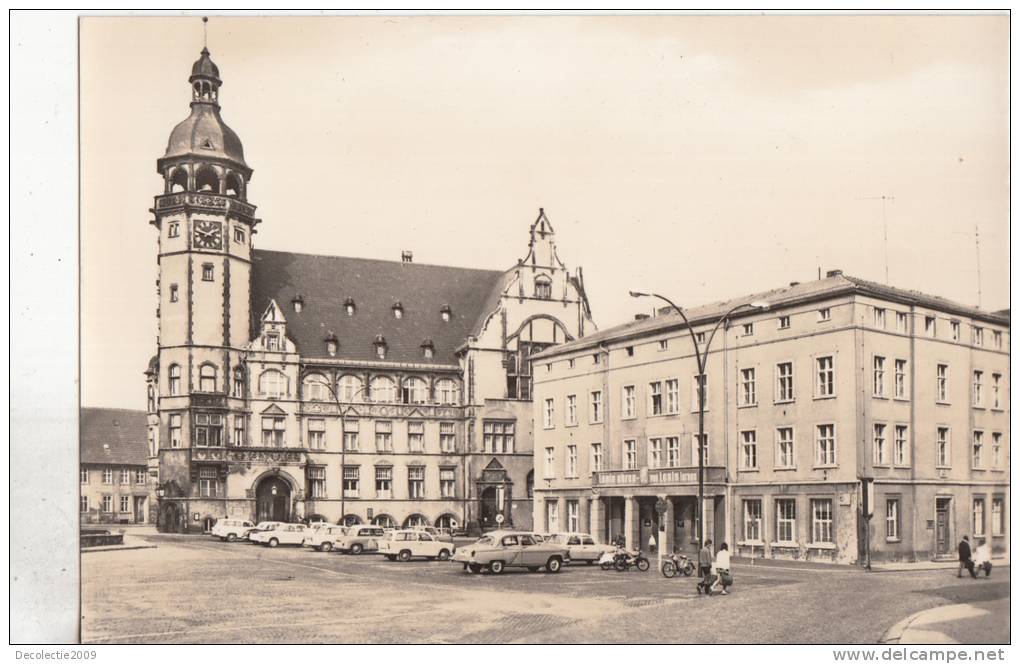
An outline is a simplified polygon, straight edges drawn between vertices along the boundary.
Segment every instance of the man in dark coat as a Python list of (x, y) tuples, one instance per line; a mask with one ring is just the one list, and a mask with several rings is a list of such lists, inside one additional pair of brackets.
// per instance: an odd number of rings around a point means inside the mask
[(701, 580), (696, 587), (699, 596), (704, 589), (707, 593), (708, 588), (714, 580), (711, 574), (711, 569), (714, 556), (712, 550), (712, 540), (708, 538), (700, 549), (698, 555), (698, 572)]
[(959, 561), (958, 578), (962, 578), (962, 570), (967, 569), (972, 578), (977, 578), (977, 576), (971, 556), (971, 549), (968, 538), (965, 534), (958, 546)]

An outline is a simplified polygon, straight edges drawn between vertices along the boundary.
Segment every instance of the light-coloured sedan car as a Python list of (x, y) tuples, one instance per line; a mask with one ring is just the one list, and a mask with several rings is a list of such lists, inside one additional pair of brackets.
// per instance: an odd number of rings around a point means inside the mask
[(292, 524), (282, 524), (272, 530), (261, 533), (260, 542), (270, 547), (275, 547), (279, 545), (290, 545), (301, 546), (308, 531), (308, 527), (302, 524), (290, 523)]
[(211, 535), (218, 537), (222, 540), (231, 542), (245, 537), (247, 533), (255, 527), (254, 523), (248, 520), (223, 518), (217, 520), (211, 531)]
[(466, 571), (479, 572), (485, 569), (494, 574), (499, 574), (509, 567), (524, 568), (533, 573), (544, 567), (548, 572), (555, 573), (559, 572), (568, 555), (567, 547), (536, 540), (534, 533), (510, 531), (492, 531), (472, 544), (459, 548), (453, 557), (454, 561), (462, 563)]
[(357, 525), (349, 528), (347, 533), (334, 543), (336, 548), (343, 553), (349, 552), (355, 555), (368, 551), (374, 552), (378, 550), (380, 543), (386, 539), (383, 527), (368, 525)]
[(339, 525), (326, 524), (317, 526), (306, 532), (302, 545), (306, 547), (316, 548), (321, 551), (326, 552), (330, 551), (334, 547), (337, 540), (343, 537), (347, 529), (343, 526)]
[(414, 557), (423, 557), (431, 559), (448, 560), (455, 547), (450, 543), (436, 539), (433, 535), (422, 529), (398, 530), (379, 544), (379, 552), (389, 560), (409, 561)]
[(284, 524), (283, 522), (271, 521), (263, 521), (265, 522), (260, 522), (252, 529), (248, 531), (247, 536), (248, 541), (252, 543), (263, 543), (267, 540), (263, 539), (263, 538), (266, 533)]
[(580, 533), (552, 533), (545, 540), (551, 543), (567, 547), (569, 555), (569, 562), (583, 562), (589, 565), (595, 564), (604, 553), (615, 551), (615, 547), (596, 543), (594, 539), (590, 534)]

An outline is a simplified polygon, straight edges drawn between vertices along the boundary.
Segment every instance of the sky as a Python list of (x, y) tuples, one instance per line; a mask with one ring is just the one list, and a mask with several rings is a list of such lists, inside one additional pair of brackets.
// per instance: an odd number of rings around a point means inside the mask
[[(255, 248), (397, 260), (409, 249), (417, 262), (506, 270), (527, 253), (528, 229), (543, 206), (556, 231), (559, 255), (571, 270), (582, 267), (595, 322), (603, 330), (649, 310), (649, 302), (630, 299), (628, 290), (659, 291), (685, 307), (813, 279), (829, 269), (978, 305), (990, 310), (1009, 307), (1009, 16), (720, 16), (210, 17), (207, 44), (220, 71), (222, 118), (240, 135), (253, 176), (247, 194), (261, 218)], [(85, 406), (144, 408), (144, 369), (156, 349), (157, 236), (148, 211), (163, 185), (155, 167), (173, 127), (189, 115), (189, 72), (204, 43), (201, 18), (93, 18), (80, 21), (80, 76), (82, 399)]]

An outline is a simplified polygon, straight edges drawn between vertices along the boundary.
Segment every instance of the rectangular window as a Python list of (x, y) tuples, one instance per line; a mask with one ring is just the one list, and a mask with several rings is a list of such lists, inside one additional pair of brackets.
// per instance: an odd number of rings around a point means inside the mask
[[(710, 438), (708, 433), (706, 431), (700, 447), (703, 460), (703, 465), (709, 465), (709, 446)], [(698, 443), (699, 439), (697, 433), (692, 433), (692, 443), (691, 447), (692, 451), (692, 465), (699, 465), (699, 447)]]
[(679, 379), (668, 379), (666, 382), (666, 412), (669, 414), (675, 414), (679, 412)]
[(217, 447), (222, 446), (223, 440), (223, 416), (220, 414), (202, 413), (195, 413), (195, 442), (196, 446), (203, 446)]
[[(440, 442), (440, 451), (443, 453), (454, 453), (456, 449), (455, 422), (450, 422), (442, 421), (440, 424), (440, 432), (439, 436)], [(484, 424), (483, 429), (484, 432)]]
[(886, 311), (884, 308), (874, 307), (873, 310), (874, 326), (881, 329), (885, 329), (886, 323)]
[(425, 451), (424, 436), (424, 421), (407, 421), (409, 453), (422, 453)]
[(576, 532), (580, 529), (579, 508), (579, 501), (575, 500), (566, 500), (567, 516), (567, 528), (568, 532)]
[(992, 409), (1001, 409), (1001, 374), (993, 373), (992, 376)]
[(205, 263), (202, 267), (202, 281), (214, 281), (214, 267), (212, 263)]
[(663, 402), (662, 381), (655, 381), (650, 383), (649, 384), (649, 404), (648, 411), (650, 415), (661, 415), (664, 411)]
[(695, 337), (697, 344), (702, 345), (706, 342), (706, 337), (705, 332), (697, 332)]
[(422, 466), (415, 466), (413, 467), (408, 467), (408, 497), (411, 499), (420, 499), (424, 498), (425, 478), (425, 468)]
[(601, 390), (591, 391), (590, 412), (590, 423), (600, 423), (603, 421), (602, 394)]
[(624, 469), (637, 469), (637, 458), (636, 441), (632, 439), (623, 441), (624, 459)]
[(958, 321), (951, 321), (951, 339), (954, 341), (960, 341), (961, 335), (961, 323)]
[(905, 425), (896, 425), (894, 431), (894, 463), (898, 466), (905, 466), (909, 465), (908, 427)]
[(746, 368), (741, 370), (740, 375), (741, 386), (740, 391), (741, 405), (749, 406), (757, 404), (756, 393), (756, 376), (754, 368)]
[(281, 417), (262, 417), (262, 446), (267, 447), (283, 447), (285, 444), (284, 438), (285, 430), (285, 418)]
[(762, 541), (762, 503), (761, 499), (743, 499), (743, 533), (745, 541), (754, 542)]
[(79, 499), (79, 507), (81, 513), (85, 513), (89, 512), (89, 503), (88, 496), (82, 495)]
[(907, 329), (907, 320), (908, 322), (907, 314), (902, 312), (896, 312), (896, 328), (898, 333), (906, 334), (908, 330)]
[(907, 398), (907, 361), (903, 359), (896, 359), (894, 362), (894, 398), (903, 399)]
[(632, 418), (636, 417), (636, 404), (635, 385), (623, 386), (622, 418)]
[(625, 348), (626, 353), (628, 357), (633, 357), (634, 355), (634, 348), (633, 346), (629, 346)]
[(973, 431), (972, 454), (972, 468), (977, 469), (984, 469), (983, 458), (983, 431)]
[(102, 511), (105, 513), (113, 513), (113, 499), (111, 495), (102, 495)]
[(983, 346), (983, 328), (974, 325), (973, 330), (973, 342), (975, 346)]
[(831, 499), (811, 499), (812, 529), (812, 543), (833, 543), (833, 505)]
[(308, 420), (308, 440), (310, 448), (320, 450), (325, 448), (325, 419), (314, 418)]
[(996, 349), (1002, 349), (1002, 332), (997, 330), (992, 332), (993, 338), (993, 344)]
[(976, 369), (973, 373), (973, 405), (977, 407), (984, 407), (983, 375), (983, 372)]
[(245, 243), (245, 230), (239, 227), (234, 227), (234, 241), (237, 243)]
[(179, 222), (171, 222), (168, 227), (168, 238), (174, 238), (179, 237)]
[(999, 536), (1003, 535), (1005, 530), (1004, 526), (1005, 522), (1004, 517), (1004, 498), (993, 498), (991, 503), (992, 533), (993, 536)]
[(221, 494), (220, 489), (220, 483), (218, 479), (218, 470), (215, 468), (201, 468), (199, 478), (199, 494), (203, 497), (217, 497)]
[(667, 350), (668, 346), (668, 341), (667, 339), (663, 339), (658, 341), (658, 347), (659, 351), (663, 351)]
[(577, 424), (577, 400), (576, 395), (568, 395), (566, 399), (566, 425), (572, 426)]
[(873, 463), (876, 465), (888, 465), (888, 451), (886, 443), (886, 424), (874, 423), (873, 444)]
[(825, 356), (816, 358), (816, 397), (828, 397), (835, 395), (834, 362), (832, 356)]
[(936, 368), (936, 402), (948, 402), (948, 397), (947, 387), (948, 381), (948, 365), (944, 364), (938, 364)]
[(836, 465), (836, 451), (835, 428), (835, 424), (824, 424), (816, 426), (816, 464), (819, 466), (832, 466)]
[(794, 400), (794, 387), (793, 366), (793, 362), (784, 362), (776, 364), (776, 402), (788, 402)]
[(130, 496), (120, 496), (119, 507), (119, 511), (123, 513), (130, 512)]
[(677, 436), (671, 436), (666, 438), (666, 446), (667, 454), (666, 463), (667, 467), (677, 467), (680, 463), (680, 438)]
[(925, 316), (925, 335), (932, 338), (936, 337), (936, 318), (933, 316)]
[(545, 447), (544, 479), (555, 479), (555, 447)]
[(360, 426), (359, 420), (344, 418), (343, 427), (343, 440), (344, 450), (348, 452), (358, 452), (360, 449), (359, 432)]
[(577, 445), (568, 445), (566, 449), (566, 463), (565, 476), (569, 478), (577, 478)]
[(984, 498), (976, 497), (973, 500), (973, 515), (972, 519), (973, 535), (980, 536), (985, 533), (985, 502)]
[(103, 473), (103, 477), (102, 484), (113, 484), (113, 472), (112, 468), (104, 468)]
[(753, 335), (754, 331), (754, 327), (753, 323), (744, 323), (743, 326), (743, 336), (749, 336)]
[(554, 399), (548, 397), (544, 402), (544, 414), (543, 425), (545, 429), (550, 429), (554, 427)]
[(344, 497), (358, 497), (359, 493), (359, 482), (360, 468), (355, 466), (345, 466), (343, 469), (343, 493)]
[(600, 363), (600, 354), (598, 353), (594, 353), (592, 357), (593, 359), (593, 364), (595, 365), (599, 365)]
[(559, 530), (558, 517), (558, 502), (546, 502), (546, 514), (547, 532), (554, 532)]
[(179, 448), (182, 442), (181, 437), (182, 431), (181, 418), (181, 414), (171, 414), (169, 417), (169, 428), (170, 448)]
[(375, 443), (377, 452), (393, 452), (392, 439), (392, 421), (385, 420), (375, 421)]
[(788, 315), (778, 317), (778, 329), (783, 330), (790, 328), (790, 316)]
[(312, 499), (320, 499), (326, 497), (326, 479), (325, 475), (326, 471), (325, 467), (308, 467), (308, 479)]
[(441, 497), (448, 498), (452, 498), (456, 497), (456, 474), (454, 468), (440, 468), (440, 491)]
[(784, 499), (775, 500), (776, 526), (776, 533), (775, 538), (777, 543), (784, 544), (791, 544), (796, 542), (796, 504), (795, 499)]
[(169, 302), (179, 302), (179, 293), (177, 284), (171, 284), (169, 292)]
[(485, 420), (483, 427), (483, 440), (486, 453), (495, 454), (514, 453), (514, 422), (507, 421)]
[(777, 455), (777, 468), (795, 468), (794, 445), (794, 429), (791, 427), (780, 427), (776, 429)]
[(937, 427), (935, 457), (936, 467), (943, 468), (950, 468), (950, 431), (948, 427)]
[(741, 432), (741, 444), (743, 465), (743, 469), (748, 470), (757, 469), (758, 465), (756, 434), (756, 430), (748, 430)]
[(662, 464), (662, 438), (650, 438), (648, 442), (648, 464), (649, 468), (660, 468)]
[(704, 402), (704, 409), (708, 411), (708, 396), (707, 389), (708, 377), (704, 374), (700, 376), (700, 381), (698, 375), (692, 376), (692, 396), (691, 412), (698, 412), (702, 401)]
[(603, 467), (603, 460), (602, 443), (592, 443), (590, 450), (590, 470), (593, 472), (601, 471)]
[(243, 415), (238, 414), (234, 416), (233, 425), (233, 438), (232, 442), (234, 446), (243, 446), (246, 444), (245, 431), (245, 421)]
[(885, 397), (885, 358), (881, 356), (873, 356), (873, 395), (877, 397)]
[(831, 320), (831, 312), (829, 308), (822, 308), (818, 310), (818, 321), (823, 322)]
[(886, 540), (899, 540), (900, 527), (899, 520), (900, 511), (898, 498), (888, 498), (886, 501)]
[(145, 469), (136, 469), (135, 474), (134, 483), (144, 485), (147, 481), (147, 475)]
[(376, 467), (375, 471), (376, 485), (376, 498), (392, 498), (392, 467)]
[(80, 484), (89, 484), (89, 473), (86, 467), (82, 466), (80, 469)]
[(1003, 469), (1002, 443), (1002, 434), (998, 432), (994, 432), (992, 435), (993, 468), (998, 469)]

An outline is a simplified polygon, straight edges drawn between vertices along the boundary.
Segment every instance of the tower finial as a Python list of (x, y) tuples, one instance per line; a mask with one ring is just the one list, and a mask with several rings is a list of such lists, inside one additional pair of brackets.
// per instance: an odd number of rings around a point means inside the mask
[(204, 50), (207, 50), (207, 31), (208, 17), (202, 17), (203, 27), (203, 44)]

